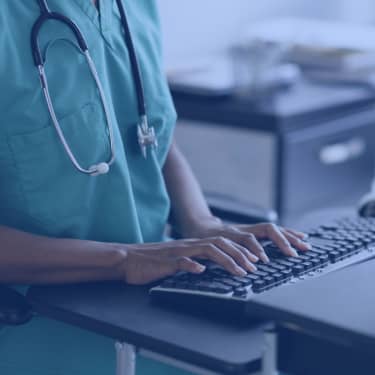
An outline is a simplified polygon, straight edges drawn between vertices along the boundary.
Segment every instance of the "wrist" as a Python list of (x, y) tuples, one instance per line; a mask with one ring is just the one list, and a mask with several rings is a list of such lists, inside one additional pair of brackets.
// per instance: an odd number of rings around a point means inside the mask
[(105, 244), (106, 248), (105, 254), (105, 258), (102, 263), (102, 267), (104, 274), (104, 278), (109, 281), (124, 281), (126, 278), (126, 267), (128, 252), (126, 246), (123, 244)]
[(183, 225), (178, 231), (183, 237), (188, 238), (198, 238), (206, 236), (207, 229), (212, 228), (217, 228), (222, 227), (223, 223), (221, 219), (213, 215), (205, 215), (203, 216), (197, 216), (189, 220), (186, 220)]

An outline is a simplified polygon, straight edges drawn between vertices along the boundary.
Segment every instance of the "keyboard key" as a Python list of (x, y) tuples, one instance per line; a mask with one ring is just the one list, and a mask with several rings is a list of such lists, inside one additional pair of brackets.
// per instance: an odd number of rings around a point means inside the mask
[(287, 268), (285, 265), (278, 264), (275, 262), (271, 262), (269, 265), (269, 267), (273, 267), (272, 268), (277, 270), (280, 271)]
[(271, 276), (267, 276), (263, 278), (264, 283), (265, 282), (267, 286), (269, 286), (275, 283), (277, 281)]
[[(259, 276), (264, 277), (268, 275), (268, 273), (258, 270), (254, 272), (251, 274)], [(245, 277), (246, 279), (246, 276)]]
[(328, 256), (329, 256), (330, 261), (334, 263), (338, 261), (341, 256), (341, 253), (337, 251), (331, 251)]
[(344, 256), (348, 254), (350, 252), (344, 247), (340, 247), (342, 248), (338, 248), (336, 251), (341, 254), (340, 255), (340, 256)]
[(310, 254), (306, 253), (306, 254), (299, 255), (299, 258), (303, 260), (304, 261), (310, 261), (313, 256)]
[(287, 279), (292, 277), (293, 275), (292, 270), (291, 268), (287, 268), (289, 269), (282, 270), (279, 272), (283, 275), (284, 279)]
[(210, 274), (214, 275), (223, 276), (223, 277), (229, 275), (229, 274), (226, 270), (219, 268), (209, 269)]
[(275, 261), (276, 264), (280, 264), (290, 268), (294, 266), (294, 264), (293, 263), (288, 261), (288, 260), (283, 259), (279, 259)]
[(233, 295), (237, 297), (246, 297), (248, 292), (245, 288), (238, 288), (234, 290)]
[(318, 267), (322, 265), (322, 261), (318, 258), (311, 258), (310, 261), (312, 263), (314, 268)]
[(299, 258), (294, 258), (290, 257), (289, 256), (288, 261), (294, 264), (299, 264), (303, 262), (303, 260)]
[(336, 231), (340, 228), (339, 225), (335, 224), (330, 224), (328, 225), (322, 225), (320, 228), (324, 230), (332, 231)]
[(284, 278), (283, 274), (276, 272), (278, 273), (275, 273), (271, 276), (278, 282), (279, 282), (283, 280), (284, 280)]
[(243, 286), (248, 286), (252, 284), (252, 280), (245, 277), (233, 276), (232, 279), (233, 280), (240, 283)]
[(263, 280), (256, 280), (253, 285), (252, 288), (253, 292), (255, 293), (259, 293), (267, 289), (267, 283)]
[(304, 267), (304, 269), (308, 271), (309, 270), (312, 268), (313, 268), (313, 266), (312, 262), (308, 261), (304, 262), (300, 264)]
[(243, 277), (247, 279), (248, 279), (252, 281), (254, 281), (260, 278), (260, 276), (256, 274), (252, 273), (250, 273), (245, 276)]
[(241, 282), (239, 282), (229, 278), (219, 278), (214, 280), (224, 284), (232, 287), (235, 288), (241, 287), (244, 284)]
[(295, 276), (298, 276), (302, 274), (303, 272), (304, 274), (305, 269), (303, 265), (295, 265), (294, 267), (293, 265), (292, 271)]
[(324, 255), (326, 254), (326, 251), (313, 247), (313, 249), (309, 251), (310, 255), (311, 253), (315, 254)]
[(265, 272), (269, 274), (273, 274), (273, 273), (277, 272), (277, 270), (273, 268), (270, 267), (272, 266), (268, 266), (260, 264), (258, 266), (257, 264), (257, 269), (261, 271)]
[(213, 287), (212, 291), (216, 293), (223, 294), (230, 293), (233, 289), (232, 287), (219, 283), (213, 283)]

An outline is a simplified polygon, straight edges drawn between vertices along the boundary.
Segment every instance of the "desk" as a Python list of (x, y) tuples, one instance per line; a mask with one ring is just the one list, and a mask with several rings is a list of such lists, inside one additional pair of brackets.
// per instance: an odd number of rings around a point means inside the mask
[(181, 87), (171, 84), (172, 93), (179, 116), (181, 120), (176, 132), (177, 139), (196, 172), (205, 190), (223, 193), (230, 192), (243, 201), (254, 199), (264, 207), (276, 209), (282, 218), (299, 215), (303, 212), (332, 205), (352, 205), (369, 189), (374, 168), (375, 153), (374, 122), (375, 114), (374, 93), (360, 87), (330, 86), (303, 81), (290, 89), (279, 93), (262, 101), (254, 102), (245, 97), (210, 98), (186, 93)]
[[(107, 336), (122, 344), (118, 344), (118, 375), (133, 374), (134, 347), (177, 360), (179, 365), (197, 372), (201, 369), (222, 374), (247, 374), (262, 369), (267, 375), (276, 373), (276, 337), (269, 324), (253, 324), (249, 322), (222, 320), (165, 309), (151, 303), (146, 287), (129, 287), (116, 283), (102, 283), (54, 287), (32, 287), (27, 295), (37, 312), (44, 316)], [(270, 291), (253, 298), (253, 308), (262, 318), (281, 323), (279, 334), (281, 353), (280, 368), (290, 374), (315, 375), (334, 375), (338, 369), (337, 362), (341, 360), (340, 375), (355, 374), (358, 358), (366, 368), (371, 368), (372, 373), (361, 372), (361, 375), (373, 375), (375, 367), (368, 366), (374, 360), (366, 353), (375, 346), (375, 325), (371, 325), (371, 332), (366, 332), (375, 314), (375, 302), (369, 310), (361, 308), (372, 298), (373, 290), (368, 278), (375, 273), (375, 261), (302, 283)], [(305, 218), (299, 225), (313, 227), (316, 222), (326, 221), (328, 216), (337, 216), (339, 211), (333, 212), (315, 213)], [(356, 314), (354, 319), (348, 312), (348, 306), (359, 307), (349, 312)], [(339, 215), (351, 213), (351, 209), (343, 208)], [(316, 330), (319, 326), (319, 335), (311, 335), (311, 331)], [(325, 359), (321, 362), (316, 361), (320, 354)], [(343, 284), (350, 286), (342, 289)]]
[(373, 357), (375, 346), (375, 297), (374, 293), (375, 259), (306, 282), (283, 288), (273, 290), (258, 296), (252, 300), (250, 308), (260, 316), (268, 318), (280, 323), (280, 351), (279, 366), (281, 370), (293, 374), (314, 375), (312, 374), (329, 375), (336, 374), (347, 375), (352, 374), (371, 375), (375, 374), (375, 362)]
[(264, 345), (263, 333), (266, 326), (246, 323), (215, 321), (208, 317), (196, 316), (168, 310), (151, 304), (146, 287), (129, 287), (119, 284), (93, 284), (52, 287), (32, 287), (27, 295), (36, 312), (44, 316), (104, 335), (126, 345), (117, 344), (118, 354), (118, 374), (132, 374), (134, 369), (131, 363), (134, 358), (133, 347), (141, 349), (180, 361), (186, 367), (198, 372), (198, 368), (221, 374), (249, 374), (260, 369)]

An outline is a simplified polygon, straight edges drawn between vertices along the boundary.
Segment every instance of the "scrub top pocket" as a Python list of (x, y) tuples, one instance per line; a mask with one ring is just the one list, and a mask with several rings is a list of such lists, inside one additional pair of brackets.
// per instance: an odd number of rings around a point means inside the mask
[[(26, 214), (41, 223), (40, 234), (51, 235), (61, 237), (82, 235), (84, 218), (90, 208), (90, 199), (95, 189), (98, 178), (83, 174), (74, 167), (61, 142), (53, 125), (49, 124), (47, 127), (24, 134), (10, 136), (10, 143), (21, 189), (24, 196)], [(77, 111), (59, 120), (60, 126), (73, 153), (82, 166), (88, 167), (95, 163), (109, 160), (110, 150), (105, 119), (100, 103), (87, 103)]]

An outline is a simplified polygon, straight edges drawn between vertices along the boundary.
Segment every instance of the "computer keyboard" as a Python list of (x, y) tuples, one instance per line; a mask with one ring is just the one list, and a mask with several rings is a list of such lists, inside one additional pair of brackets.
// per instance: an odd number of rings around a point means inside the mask
[(199, 275), (182, 272), (165, 279), (158, 285), (150, 289), (150, 293), (155, 301), (166, 302), (173, 305), (183, 304), (188, 305), (200, 304), (204, 303), (208, 304), (215, 300), (215, 307), (220, 309), (220, 301), (247, 301), (256, 294), (265, 292), (273, 288), (298, 282), (307, 279), (320, 276), (326, 273), (375, 257), (375, 218), (360, 218), (345, 218), (328, 225), (322, 225), (316, 229), (308, 232), (308, 241), (312, 246), (312, 250), (305, 252), (298, 252), (299, 256), (294, 258), (284, 256), (274, 244), (270, 243), (263, 245), (271, 261), (266, 264), (257, 262), (257, 272), (249, 273), (243, 277), (233, 276), (218, 265), (208, 263), (205, 272)]

